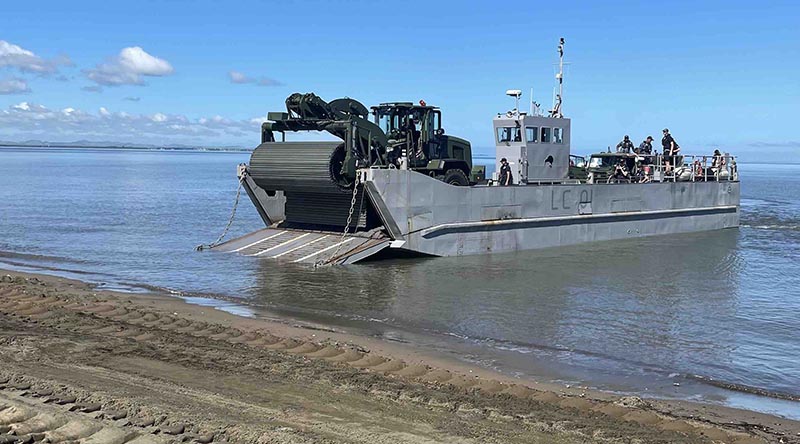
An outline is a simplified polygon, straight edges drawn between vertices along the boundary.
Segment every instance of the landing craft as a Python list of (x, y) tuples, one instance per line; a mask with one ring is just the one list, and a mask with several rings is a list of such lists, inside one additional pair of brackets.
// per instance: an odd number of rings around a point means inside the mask
[[(564, 42), (561, 38), (557, 94), (552, 109), (545, 115), (532, 107), (530, 113), (519, 112), (520, 89), (506, 92), (516, 100), (516, 108), (493, 118), (496, 172), (500, 170), (500, 159), (507, 158), (513, 174), (509, 186), (499, 186), (498, 177), (485, 178), (485, 167), (473, 165), (470, 142), (444, 133), (441, 110), (422, 101), (385, 103), (368, 108), (356, 100), (345, 98), (327, 102), (313, 94), (293, 94), (286, 99), (286, 112), (270, 112), (262, 128), (262, 142), (253, 152), (249, 163), (238, 168), (239, 180), (267, 227), (213, 247), (217, 250), (298, 263), (325, 264), (350, 264), (369, 258), (416, 255), (451, 256), (510, 252), (598, 241), (732, 228), (739, 225), (740, 186), (735, 158), (726, 153), (715, 156), (674, 155), (671, 166), (664, 156), (609, 152), (592, 155), (589, 160), (570, 154), (571, 120), (562, 115)], [(332, 142), (287, 142), (286, 132), (325, 131), (340, 139)]]

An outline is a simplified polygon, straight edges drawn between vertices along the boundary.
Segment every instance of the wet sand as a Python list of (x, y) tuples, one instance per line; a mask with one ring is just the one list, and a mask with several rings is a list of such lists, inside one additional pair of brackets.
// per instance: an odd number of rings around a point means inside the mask
[(48, 276), (0, 272), (0, 443), (33, 441), (103, 443), (198, 442), (259, 443), (420, 443), (431, 442), (474, 443), (724, 443), (800, 442), (800, 423), (759, 413), (680, 401), (655, 401), (520, 380), (438, 356), (407, 344), (396, 344), (311, 325), (298, 325), (290, 321), (245, 318), (161, 294), (134, 294), (99, 291), (86, 283)]

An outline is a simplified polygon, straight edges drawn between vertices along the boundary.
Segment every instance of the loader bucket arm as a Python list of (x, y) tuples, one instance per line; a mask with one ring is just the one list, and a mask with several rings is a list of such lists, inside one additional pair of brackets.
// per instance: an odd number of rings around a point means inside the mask
[[(262, 126), (262, 142), (274, 142), (274, 132), (301, 131), (325, 131), (345, 141), (346, 157), (354, 156), (363, 166), (380, 165), (386, 164), (386, 153), (389, 139), (380, 127), (367, 119), (368, 111), (364, 105), (354, 99), (346, 98), (337, 99), (329, 103), (312, 93), (303, 94), (295, 93), (286, 98), (287, 113), (270, 113), (269, 117), (274, 122), (265, 122)], [(346, 173), (354, 175), (356, 171), (346, 171)]]

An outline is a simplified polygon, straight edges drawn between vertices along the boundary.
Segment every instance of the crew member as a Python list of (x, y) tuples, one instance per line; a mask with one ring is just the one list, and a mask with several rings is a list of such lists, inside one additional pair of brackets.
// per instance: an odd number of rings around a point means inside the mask
[(631, 153), (634, 148), (634, 146), (630, 139), (628, 135), (625, 135), (623, 140), (616, 146), (617, 152), (627, 153)]
[(506, 158), (501, 158), (501, 165), (499, 175), (499, 181), (501, 186), (511, 186), (513, 179), (511, 169), (509, 164)]
[(680, 150), (679, 146), (670, 133), (668, 128), (664, 128), (663, 131), (662, 145), (665, 167), (665, 173), (670, 173), (677, 160), (677, 155)]
[(712, 168), (717, 168), (717, 169), (721, 168), (726, 165), (725, 164), (725, 160), (724, 158), (718, 149), (715, 149), (712, 161)]
[(703, 166), (706, 162), (706, 158), (704, 155), (702, 161), (698, 159), (694, 160), (692, 167), (693, 172), (695, 181), (699, 181), (704, 179), (704, 170)]
[(613, 177), (616, 181), (625, 182), (629, 182), (630, 180), (629, 173), (627, 169), (626, 164), (624, 159), (620, 159), (618, 163), (615, 167), (615, 171), (614, 172)]
[(412, 152), (415, 157), (420, 157), (421, 151), (418, 145), (419, 137), (420, 134), (416, 127), (414, 115), (410, 113), (407, 119), (406, 130), (409, 143)]
[(639, 147), (634, 150), (636, 154), (643, 157), (642, 165), (649, 165), (653, 163), (652, 156), (653, 152), (652, 145), (652, 141), (654, 140), (652, 136), (648, 136), (644, 141), (640, 143)]
[(642, 156), (648, 156), (652, 155), (652, 144), (653, 140), (654, 140), (652, 136), (648, 136), (644, 141), (640, 143), (639, 147), (635, 151), (635, 153)]

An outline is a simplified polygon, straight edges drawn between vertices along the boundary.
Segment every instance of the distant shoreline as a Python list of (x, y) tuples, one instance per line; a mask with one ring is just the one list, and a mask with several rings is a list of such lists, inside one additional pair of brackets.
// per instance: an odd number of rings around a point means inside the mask
[[(231, 147), (186, 147), (180, 146), (176, 147), (138, 146), (110, 145), (102, 145), (90, 146), (67, 144), (10, 144), (4, 142), (0, 144), (0, 149), (7, 148), (24, 148), (47, 149), (51, 148), (85, 150), (89, 149), (112, 150), (169, 151), (201, 152), (240, 153), (250, 153), (255, 148)], [(760, 164), (767, 165), (800, 165), (800, 162), (771, 162), (747, 160), (737, 160), (740, 165)], [(495, 160), (493, 154), (476, 153), (473, 157), (474, 160), (483, 161)], [(580, 154), (588, 158), (592, 154)]]
[(168, 151), (204, 151), (227, 152), (248, 152), (253, 150), (249, 148), (238, 148), (234, 147), (226, 148), (202, 147), (177, 147), (137, 146), (113, 145), (91, 145), (91, 146), (67, 144), (18, 144), (0, 143), (0, 148), (55, 148), (78, 149), (105, 149), (128, 150)]

